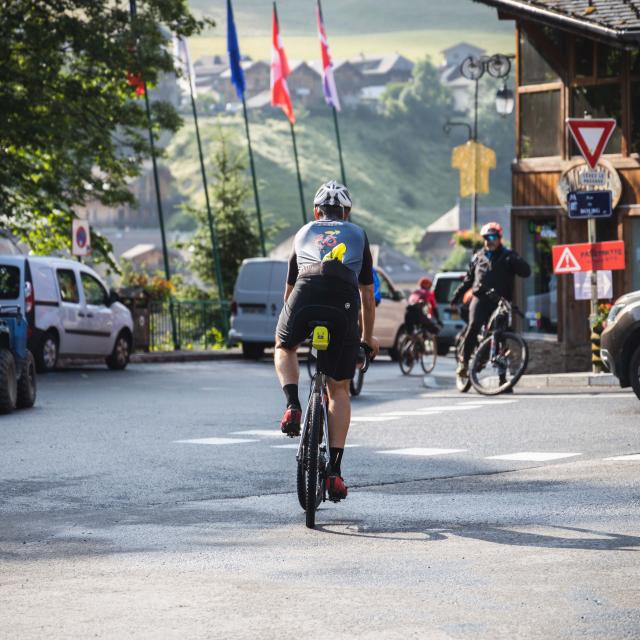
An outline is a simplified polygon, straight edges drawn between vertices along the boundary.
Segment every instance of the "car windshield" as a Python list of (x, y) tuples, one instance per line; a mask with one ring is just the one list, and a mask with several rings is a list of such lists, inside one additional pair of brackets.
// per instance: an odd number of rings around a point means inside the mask
[(450, 276), (448, 277), (438, 278), (435, 288), (435, 296), (438, 304), (448, 304), (452, 297), (454, 292), (461, 282), (462, 278), (459, 276)]
[(20, 271), (18, 267), (7, 265), (0, 265), (0, 300), (14, 300), (20, 297)]

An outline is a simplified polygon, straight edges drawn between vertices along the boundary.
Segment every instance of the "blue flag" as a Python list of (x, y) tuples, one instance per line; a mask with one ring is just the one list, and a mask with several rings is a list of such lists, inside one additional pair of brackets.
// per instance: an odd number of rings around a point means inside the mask
[(227, 45), (231, 77), (231, 83), (235, 86), (239, 99), (242, 100), (245, 92), (245, 80), (240, 61), (240, 53), (236, 29), (234, 21), (233, 12), (231, 4), (231, 0), (227, 0)]

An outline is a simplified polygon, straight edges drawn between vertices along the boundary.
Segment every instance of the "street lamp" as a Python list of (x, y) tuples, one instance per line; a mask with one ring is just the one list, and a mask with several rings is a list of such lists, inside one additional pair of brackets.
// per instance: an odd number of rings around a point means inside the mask
[[(462, 76), (475, 82), (473, 129), (468, 124), (470, 141), (477, 142), (478, 126), (478, 104), (479, 80), (487, 73), (494, 78), (503, 80), (503, 87), (497, 91), (495, 103), (498, 114), (504, 117), (512, 113), (515, 102), (513, 92), (507, 88), (506, 80), (511, 70), (511, 63), (509, 57), (501, 54), (495, 54), (491, 56), (469, 56), (462, 61), (459, 68)], [(472, 215), (471, 226), (474, 231), (477, 227), (477, 192), (474, 192), (472, 198)], [(447, 134), (452, 126), (459, 126), (463, 123), (449, 121), (444, 125), (444, 129)]]

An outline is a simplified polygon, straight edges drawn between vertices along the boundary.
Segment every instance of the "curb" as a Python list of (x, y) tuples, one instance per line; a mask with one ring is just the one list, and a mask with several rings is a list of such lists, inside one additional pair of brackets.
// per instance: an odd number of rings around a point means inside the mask
[(212, 351), (175, 351), (159, 352), (137, 353), (132, 354), (130, 360), (131, 364), (166, 363), (175, 363), (194, 362), (241, 359), (242, 355), (240, 349), (223, 349)]
[[(518, 382), (515, 388), (528, 389), (553, 388), (600, 388), (604, 389), (619, 388), (618, 379), (611, 373), (594, 374), (587, 372), (577, 372), (575, 373), (541, 374), (534, 374), (524, 375)], [(427, 375), (423, 377), (423, 386), (432, 389), (455, 388), (455, 377)]]

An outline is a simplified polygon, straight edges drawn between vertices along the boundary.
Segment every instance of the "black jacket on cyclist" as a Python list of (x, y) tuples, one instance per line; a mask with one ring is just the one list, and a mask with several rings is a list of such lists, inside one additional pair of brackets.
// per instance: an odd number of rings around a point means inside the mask
[(475, 254), (470, 262), (465, 278), (454, 294), (452, 302), (458, 302), (466, 291), (471, 288), (475, 297), (481, 298), (485, 296), (489, 290), (493, 289), (497, 295), (512, 301), (515, 276), (528, 277), (531, 273), (531, 269), (528, 263), (514, 251), (501, 245), (494, 252), (483, 248)]

